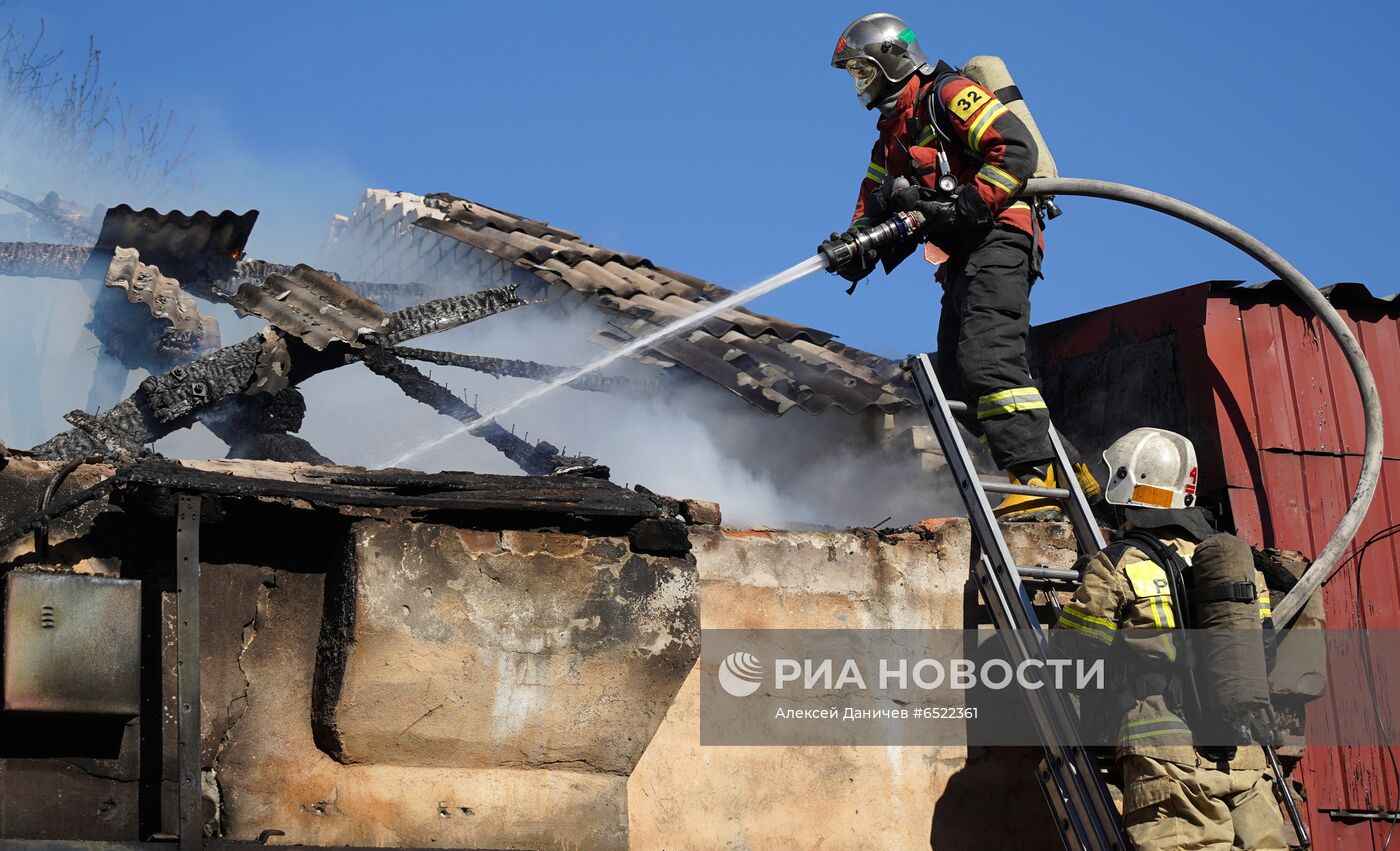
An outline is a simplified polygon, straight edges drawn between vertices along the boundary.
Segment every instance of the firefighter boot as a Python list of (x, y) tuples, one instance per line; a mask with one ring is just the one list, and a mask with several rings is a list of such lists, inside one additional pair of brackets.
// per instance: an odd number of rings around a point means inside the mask
[[(1011, 494), (1007, 496), (994, 510), (994, 515), (999, 519), (1014, 522), (1063, 520), (1065, 516), (1058, 498), (1036, 495)], [(1057, 488), (1055, 467), (1048, 465), (1028, 465), (1017, 472), (1008, 472), (1008, 478), (1011, 483), (1043, 488)], [(1088, 502), (1093, 503), (1102, 497), (1101, 488), (1083, 462), (1071, 464), (1079, 484)]]

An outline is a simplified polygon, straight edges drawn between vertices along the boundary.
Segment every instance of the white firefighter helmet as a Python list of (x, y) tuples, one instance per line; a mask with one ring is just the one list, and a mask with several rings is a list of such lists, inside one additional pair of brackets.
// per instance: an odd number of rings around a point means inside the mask
[(1108, 484), (1105, 490), (1105, 500), (1113, 505), (1153, 508), (1186, 508), (1196, 504), (1197, 460), (1193, 445), (1186, 437), (1168, 430), (1153, 428), (1138, 428), (1119, 438), (1103, 454), (1108, 470)]
[(928, 63), (927, 57), (920, 48), (912, 28), (900, 18), (888, 13), (876, 13), (863, 16), (852, 23), (842, 32), (831, 59), (831, 66), (847, 70), (854, 79), (858, 97), (867, 108), (871, 107), (888, 85), (901, 83)]

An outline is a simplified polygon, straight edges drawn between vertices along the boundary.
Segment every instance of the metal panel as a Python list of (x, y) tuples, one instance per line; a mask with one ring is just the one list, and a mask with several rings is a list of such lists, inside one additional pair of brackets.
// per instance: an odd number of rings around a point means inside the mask
[(145, 256), (192, 258), (214, 256), (227, 256), (233, 259), (241, 256), (259, 212), (253, 209), (240, 215), (227, 210), (215, 215), (202, 211), (187, 215), (177, 210), (162, 214), (149, 207), (138, 212), (128, 205), (122, 204), (107, 211), (97, 241), (97, 248), (110, 249), (120, 246), (138, 249)]
[(358, 338), (365, 334), (376, 334), (389, 330), (390, 315), (380, 306), (329, 275), (304, 265), (297, 265), (288, 275), (274, 274), (257, 283), (244, 283), (230, 301), (237, 309), (264, 318), (278, 328), (298, 338), (319, 352), (333, 341), (345, 342), (356, 348), (363, 347)]
[[(1234, 519), (1241, 536), (1252, 543), (1297, 549), (1312, 557), (1323, 547), (1349, 504), (1359, 470), (1365, 431), (1359, 397), (1343, 356), (1331, 337), (1282, 290), (1266, 287), (1218, 292), (1212, 296), (1205, 335), (1209, 358), (1221, 379), (1215, 391), (1215, 417)], [(1308, 748), (1301, 771), (1309, 794), (1307, 810), (1318, 851), (1381, 848), (1391, 825), (1364, 821), (1343, 822), (1326, 815), (1327, 810), (1379, 811), (1396, 809), (1400, 797), (1391, 760), (1400, 756), (1375, 747)], [(1400, 522), (1400, 442), (1394, 424), (1400, 421), (1400, 389), (1385, 373), (1400, 361), (1400, 306), (1393, 300), (1375, 299), (1358, 287), (1334, 288), (1332, 297), (1378, 374), (1388, 434), (1380, 488), (1350, 554), (1355, 555), (1370, 536)], [(1400, 629), (1400, 548), (1393, 538), (1368, 548), (1359, 574), (1356, 560), (1346, 561), (1323, 588), (1331, 628)], [(1308, 728), (1315, 736), (1326, 736), (1342, 719), (1373, 716), (1369, 695), (1334, 689), (1309, 707)]]
[(179, 841), (180, 851), (199, 851), (202, 842), (204, 825), (202, 795), (200, 673), (200, 542), (201, 496), (197, 494), (181, 494), (178, 501), (176, 537), (177, 572), (176, 608), (177, 626), (177, 741)]
[(176, 330), (196, 335), (197, 344), (203, 348), (217, 348), (220, 344), (218, 324), (213, 318), (201, 315), (194, 298), (182, 290), (178, 281), (161, 273), (159, 267), (141, 262), (139, 254), (135, 249), (119, 247), (115, 249), (104, 280), (105, 286), (123, 290), (128, 302), (145, 306), (154, 318), (167, 321)]
[(139, 711), (140, 635), (140, 581), (64, 573), (12, 572), (6, 575), (4, 630), (4, 708), (8, 710), (95, 714), (134, 715)]

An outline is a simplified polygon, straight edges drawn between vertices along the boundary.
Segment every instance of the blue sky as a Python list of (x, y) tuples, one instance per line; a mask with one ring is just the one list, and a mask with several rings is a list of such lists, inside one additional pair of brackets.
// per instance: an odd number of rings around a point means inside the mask
[[(846, 75), (827, 66), (836, 37), (849, 20), (875, 8), (847, 3), (762, 4), (390, 3), (50, 3), (10, 0), (0, 10), (26, 28), (45, 18), (48, 45), (79, 57), (90, 34), (103, 51), (104, 73), (125, 100), (143, 107), (162, 101), (195, 127), (191, 185), (166, 198), (101, 200), (265, 210), (251, 249), (269, 259), (297, 261), (314, 248), (332, 212), (351, 210), (364, 186), (455, 194), (558, 224), (602, 243), (738, 288), (807, 257), (823, 235), (846, 224), (873, 137), (873, 116), (858, 105)], [(1319, 284), (1355, 279), (1384, 294), (1395, 291), (1391, 204), (1396, 195), (1393, 45), (1398, 14), (1386, 3), (1005, 3), (982, 15), (973, 4), (889, 4), (912, 23), (927, 53), (956, 63), (980, 52), (1001, 54), (1016, 76), (1065, 175), (1119, 180), (1176, 195), (1233, 221), (1273, 245)], [(1155, 214), (1088, 199), (1064, 199), (1065, 215), (1049, 229), (1045, 279), (1034, 292), (1035, 320), (1046, 321), (1213, 278), (1262, 279), (1266, 272), (1225, 245)], [(837, 333), (847, 342), (893, 356), (932, 347), (938, 294), (928, 266), (913, 260), (848, 298), (830, 275), (807, 279), (759, 301), (755, 308)]]

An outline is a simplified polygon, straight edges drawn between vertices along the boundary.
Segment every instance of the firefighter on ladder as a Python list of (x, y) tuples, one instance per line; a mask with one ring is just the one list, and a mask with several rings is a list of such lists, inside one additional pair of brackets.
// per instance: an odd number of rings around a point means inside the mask
[[(1039, 390), (1032, 383), (1025, 354), (1032, 284), (1038, 277), (1043, 244), (1038, 212), (1016, 196), (1035, 169), (1037, 146), (1026, 126), (994, 94), (945, 63), (930, 65), (909, 25), (890, 14), (870, 14), (857, 19), (840, 35), (831, 64), (850, 72), (861, 104), (879, 113), (878, 137), (859, 191), (851, 228), (868, 227), (901, 210), (917, 210), (925, 215), (926, 258), (941, 265), (936, 276), (943, 286), (942, 311), (937, 335), (939, 380), (950, 398), (967, 402), (971, 413), (961, 421), (986, 444), (994, 460), (1018, 484), (1054, 487), (1053, 451), (1048, 436), (1049, 414)], [(907, 244), (901, 252), (857, 254), (836, 272), (855, 285), (883, 261), (887, 272), (917, 246)], [(997, 507), (997, 515), (1009, 519), (1040, 519), (1058, 513), (1057, 505), (1040, 497), (1012, 495)], [(1074, 467), (1091, 501), (1101, 490), (1083, 464)]]
[[(1124, 826), (1137, 851), (1184, 849), (1286, 851), (1284, 826), (1263, 749), (1238, 736), (1246, 716), (1267, 707), (1269, 701), (1263, 634), (1272, 627), (1268, 590), (1247, 545), (1233, 536), (1216, 533), (1195, 503), (1196, 467), (1194, 448), (1187, 438), (1166, 430), (1142, 428), (1121, 437), (1103, 455), (1110, 471), (1104, 499), (1128, 535), (1080, 562), (1084, 579), (1054, 626), (1052, 646), (1071, 655), (1102, 652), (1109, 658), (1114, 696), (1078, 696), (1086, 740), (1113, 744), (1123, 780)], [(1239, 619), (1228, 625), (1227, 639), (1250, 636), (1239, 655), (1200, 653), (1194, 656), (1218, 660), (1189, 672), (1182, 669), (1183, 617), (1196, 617), (1204, 605)], [(1193, 578), (1187, 605), (1172, 590), (1171, 570), (1186, 568)], [(1192, 629), (1195, 642), (1212, 630)]]

